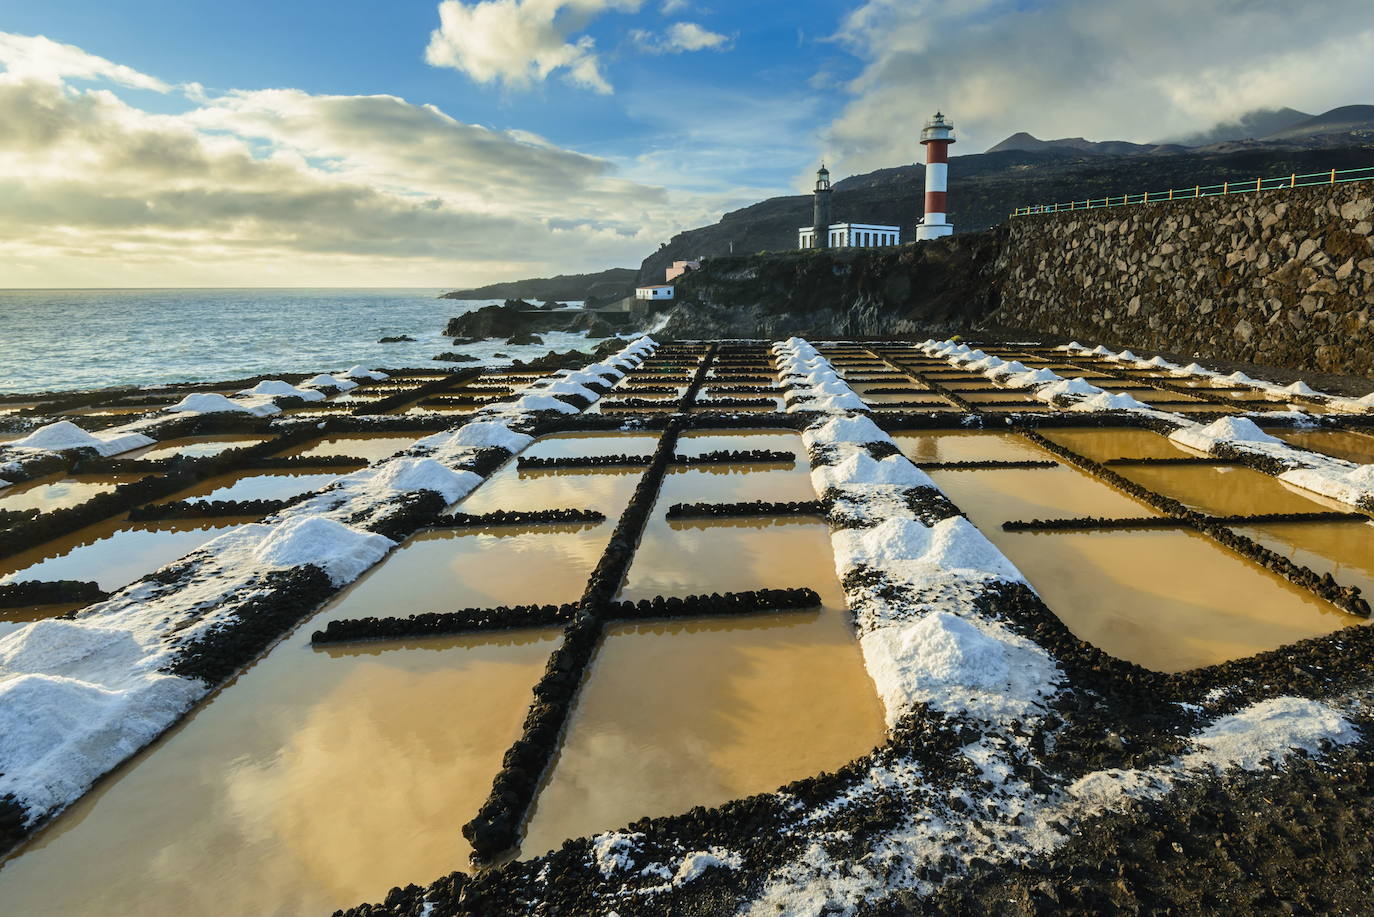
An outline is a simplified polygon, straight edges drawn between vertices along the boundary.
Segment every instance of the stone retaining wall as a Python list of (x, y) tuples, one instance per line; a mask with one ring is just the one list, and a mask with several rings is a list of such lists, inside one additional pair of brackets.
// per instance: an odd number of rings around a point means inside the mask
[(1362, 182), (1075, 212), (1011, 218), (1009, 237), (998, 258), (1002, 302), (990, 321), (998, 325), (1101, 342), (1329, 372), (1374, 375), (1374, 183)]

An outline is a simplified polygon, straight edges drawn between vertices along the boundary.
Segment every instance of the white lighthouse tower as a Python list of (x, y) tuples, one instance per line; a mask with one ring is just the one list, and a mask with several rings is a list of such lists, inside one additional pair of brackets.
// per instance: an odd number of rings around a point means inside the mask
[(952, 235), (953, 227), (947, 220), (947, 176), (948, 146), (955, 142), (952, 123), (946, 120), (942, 113), (937, 111), (923, 128), (920, 142), (926, 149), (924, 218), (917, 227), (916, 240), (921, 241)]

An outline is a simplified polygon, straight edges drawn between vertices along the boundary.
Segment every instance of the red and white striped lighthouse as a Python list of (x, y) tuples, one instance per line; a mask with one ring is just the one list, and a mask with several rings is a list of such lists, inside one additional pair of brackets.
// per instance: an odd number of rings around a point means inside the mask
[(922, 131), (920, 142), (926, 149), (924, 218), (917, 227), (916, 238), (920, 241), (951, 235), (954, 227), (947, 222), (947, 178), (948, 146), (955, 142), (952, 123), (946, 120), (942, 113), (938, 112), (926, 123)]

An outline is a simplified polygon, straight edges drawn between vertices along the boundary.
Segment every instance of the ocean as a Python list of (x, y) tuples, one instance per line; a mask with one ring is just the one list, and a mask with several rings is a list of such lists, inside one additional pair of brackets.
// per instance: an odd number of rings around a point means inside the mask
[[(448, 319), (496, 301), (438, 300), (442, 289), (327, 289), (212, 289), (0, 290), (0, 392), (32, 392), (231, 379), (267, 373), (334, 371), (361, 364), (371, 367), (453, 367), (431, 359), (440, 352), (455, 351), (477, 357), (483, 362), (504, 362), (500, 357), (530, 359), (552, 350), (591, 349), (600, 341), (581, 334), (553, 333), (544, 335), (544, 345), (510, 346), (496, 340), (456, 348), (442, 333)], [(416, 338), (414, 343), (379, 344), (380, 337), (404, 335)]]

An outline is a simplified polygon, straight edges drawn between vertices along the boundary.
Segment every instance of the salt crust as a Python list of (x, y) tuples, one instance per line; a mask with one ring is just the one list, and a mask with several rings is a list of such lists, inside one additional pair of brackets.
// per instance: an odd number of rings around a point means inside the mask
[(319, 374), (301, 383), (302, 387), (313, 388), (333, 388), (339, 391), (348, 391), (358, 387), (358, 383), (346, 378), (332, 376), (328, 374)]
[[(1149, 410), (1149, 406), (1139, 401), (1126, 393), (1111, 393), (1103, 391), (1098, 394), (1089, 396), (1070, 406), (1070, 410), (1077, 411), (1097, 411), (1128, 410), (1132, 411)], [(1082, 382), (1082, 379), (1077, 379), (1076, 382)]]
[(439, 450), (460, 447), (473, 448), (503, 448), (514, 453), (522, 450), (535, 440), (532, 436), (512, 430), (507, 423), (494, 420), (481, 420), (467, 423), (455, 431), (448, 431), (431, 435), (416, 442), (415, 446)]
[(231, 399), (219, 393), (198, 393), (185, 396), (181, 401), (163, 409), (168, 412), (202, 414), (227, 412), (248, 413), (257, 416), (265, 416), (280, 413), (281, 409), (269, 399), (256, 397), (250, 398)]
[(252, 388), (239, 391), (238, 394), (248, 396), (260, 396), (272, 398), (283, 397), (294, 397), (303, 399), (307, 401), (323, 401), (326, 397), (321, 393), (312, 389), (298, 388), (282, 380), (263, 380)]
[(874, 629), (860, 639), (866, 664), (885, 701), (887, 726), (894, 727), (902, 712), (921, 702), (941, 711), (965, 713), (984, 721), (1003, 723), (1045, 713), (1041, 701), (1052, 695), (1059, 670), (1047, 654), (1037, 645), (994, 622), (986, 622), (945, 611), (933, 611), (911, 623)]
[(482, 482), (481, 476), (469, 471), (456, 471), (430, 457), (402, 457), (341, 477), (337, 482), (338, 489), (355, 495), (364, 494), (375, 500), (383, 500), (393, 495), (427, 490), (437, 492), (449, 503), (455, 502), (469, 493)]
[(99, 434), (91, 434), (70, 421), (58, 421), (39, 428), (22, 439), (7, 444), (6, 448), (27, 451), (47, 451), (54, 452), (85, 448), (95, 449), (101, 456), (111, 456), (153, 444), (156, 440), (141, 434), (110, 431)]
[(1053, 382), (1039, 389), (1037, 395), (1047, 400), (1056, 396), (1079, 395), (1085, 396), (1102, 394), (1104, 390), (1089, 383), (1083, 378), (1067, 379), (1060, 377), (1059, 381)]
[(913, 583), (931, 576), (980, 579), (988, 578), (1020, 583), (1024, 579), (1014, 566), (965, 516), (954, 516), (928, 526), (913, 518), (888, 518), (872, 528), (837, 530), (831, 540), (838, 562), (841, 558), (847, 567), (861, 565), (882, 570), (898, 582)]
[(1374, 392), (1359, 399), (1354, 399), (1331, 395), (1312, 388), (1304, 381), (1300, 380), (1284, 385), (1254, 378), (1240, 371), (1226, 375), (1209, 370), (1195, 362), (1181, 367), (1159, 356), (1146, 360), (1140, 358), (1128, 351), (1115, 354), (1100, 347), (1091, 350), (1076, 342), (1056, 348), (1071, 352), (1102, 355), (1110, 359), (1143, 367), (1165, 369), (1175, 376), (1208, 378), (1233, 384), (1248, 386), (1271, 395), (1281, 397), (1289, 395), (1314, 396), (1328, 399), (1333, 406), (1341, 410), (1359, 412), (1374, 406)]
[(1329, 706), (1309, 699), (1296, 697), (1277, 697), (1254, 704), (1234, 714), (1217, 719), (1192, 738), (1199, 750), (1182, 758), (1183, 765), (1191, 768), (1208, 767), (1219, 771), (1231, 766), (1252, 770), (1273, 759), (1277, 749), (1301, 749), (1311, 753), (1319, 753), (1321, 742), (1328, 741), (1337, 744), (1347, 744), (1360, 738), (1353, 725)]
[(1240, 417), (1224, 417), (1204, 426), (1181, 428), (1170, 435), (1170, 439), (1181, 444), (1206, 452), (1220, 442), (1235, 443), (1258, 443), (1271, 444), (1287, 448), (1287, 444), (1278, 438), (1264, 432), (1251, 419)]
[(376, 381), (381, 381), (390, 378), (388, 374), (378, 371), (370, 370), (361, 365), (356, 365), (338, 375), (348, 379), (368, 379)]
[[(1177, 427), (1169, 436), (1176, 443), (1204, 453), (1215, 454), (1217, 446), (1224, 444), (1235, 450), (1280, 460), (1293, 467), (1279, 475), (1280, 480), (1327, 498), (1355, 506), (1367, 505), (1374, 497), (1374, 473), (1346, 461), (1296, 448), (1260, 430), (1251, 420), (1241, 417), (1226, 417), (1205, 426), (1175, 414), (1152, 408), (1122, 394), (1081, 396), (1101, 390), (1081, 379), (1063, 380), (1047, 385), (1044, 378), (1032, 379), (1022, 375), (998, 377), (998, 370), (990, 370), (990, 377), (1000, 384), (1027, 387), (1039, 384), (1031, 393), (1038, 399), (1047, 400), (1056, 395), (1079, 400), (1069, 406), (1071, 411), (1128, 410), (1164, 419)], [(946, 357), (954, 365), (961, 365), (968, 353), (949, 342), (926, 341), (919, 347), (929, 355)], [(1238, 380), (1277, 392), (1291, 393), (1299, 383), (1284, 389), (1270, 383), (1257, 382), (1237, 372), (1226, 379)], [(1221, 376), (1195, 364), (1180, 369), (1168, 364), (1175, 375), (1195, 374), (1216, 377)], [(1101, 348), (1086, 350), (1080, 345), (1068, 345), (1067, 349), (1090, 353), (1104, 352), (1110, 358), (1120, 357)], [(1303, 418), (1310, 416), (1300, 412), (1287, 413), (1272, 412), (1267, 416)], [(1153, 361), (1137, 360), (1138, 365), (1160, 365)], [(1369, 404), (1374, 407), (1374, 396), (1370, 396)]]
[[(398, 493), (433, 489), (454, 500), (481, 482), (479, 475), (446, 467), (473, 458), (482, 447), (524, 448), (533, 438), (510, 429), (520, 416), (479, 420), (418, 442), (410, 452), (383, 460), (263, 522), (241, 526), (212, 540), (177, 563), (190, 565), (190, 573), (173, 587), (145, 578), (78, 613), (76, 620), (50, 619), (29, 623), (0, 638), (0, 798), (10, 793), (26, 808), (29, 825), (56, 813), (82, 795), (95, 780), (154, 739), (213, 687), (199, 680), (160, 673), (182, 647), (236, 620), (241, 606), (260, 592), (263, 571), (317, 564), (337, 587), (354, 581), (396, 546), (390, 539), (349, 524), (348, 520), (384, 512)], [(635, 355), (651, 350), (653, 344), (640, 344)]]
[(546, 379), (539, 379), (517, 390), (510, 399), (485, 406), (477, 412), (483, 415), (489, 414), (507, 417), (514, 421), (526, 415), (541, 411), (551, 411), (563, 414), (577, 414), (580, 409), (555, 397), (552, 392), (563, 394), (578, 394), (592, 402), (600, 398), (595, 391), (586, 387), (584, 383), (613, 384), (622, 378), (627, 370), (635, 368), (643, 363), (643, 357), (657, 348), (657, 344), (650, 336), (642, 336), (625, 347), (616, 356), (573, 372), (561, 372), (557, 381), (551, 383)]
[[(353, 581), (383, 557), (396, 543), (381, 535), (361, 531), (322, 515), (292, 517), (280, 523), (255, 523), (243, 525), (212, 540), (203, 549), (226, 559), (244, 556), (257, 568), (286, 569), (311, 564), (321, 567), (336, 587)], [(391, 467), (399, 463), (385, 463)]]
[(642, 855), (640, 847), (644, 834), (637, 832), (607, 832), (591, 838), (591, 865), (605, 878), (656, 878), (666, 880), (659, 884), (633, 887), (626, 891), (639, 895), (654, 895), (673, 890), (695, 880), (712, 868), (739, 869), (744, 863), (742, 855), (717, 846), (686, 852), (677, 860), (676, 865), (652, 862), (641, 866), (635, 858)]
[(786, 409), (790, 413), (804, 412), (836, 414), (870, 410), (869, 406), (842, 380), (828, 361), (811, 345), (794, 338), (781, 344), (775, 344), (773, 349), (781, 378), (793, 394), (811, 397), (790, 403)]
[[(879, 497), (884, 511), (871, 527), (833, 530), (831, 541), (839, 578), (858, 571), (877, 571), (895, 585), (933, 594), (941, 585), (1023, 580), (1014, 566), (965, 517), (953, 517), (927, 527), (901, 499), (881, 499), (914, 488), (935, 488), (933, 480), (899, 453), (875, 460), (865, 446), (876, 443), (896, 444), (872, 420), (859, 414), (816, 421), (802, 433), (807, 447), (824, 447), (834, 456), (834, 464), (813, 466), (811, 476), (817, 495), (838, 491), (837, 506), (861, 506)], [(967, 629), (952, 629), (948, 619), (973, 614), (972, 607), (961, 607), (960, 597), (973, 594), (968, 590), (946, 590), (948, 607), (891, 608), (885, 601), (860, 587), (847, 590), (848, 603), (865, 632), (860, 643), (868, 670), (883, 701), (890, 726), (916, 703), (931, 700), (931, 685), (945, 684), (949, 700), (961, 695), (965, 711), (970, 704), (991, 715), (988, 696), (974, 697), (965, 686), (951, 686), (947, 664), (940, 674), (929, 667), (944, 665), (939, 655), (923, 655), (926, 637), (950, 633), (943, 646), (963, 649), (985, 661), (995, 658), (995, 650), (973, 639)], [(1051, 684), (1055, 667), (1043, 651), (1005, 631), (984, 631), (971, 624), (979, 635), (994, 640), (1005, 635), (1007, 653), (1039, 654), (1039, 662), (1032, 669), (1042, 686)], [(1031, 694), (1009, 698), (1008, 703), (1022, 713), (1039, 700), (1041, 687)], [(792, 354), (807, 353), (806, 347), (789, 341)], [(796, 390), (786, 377), (783, 384)]]

